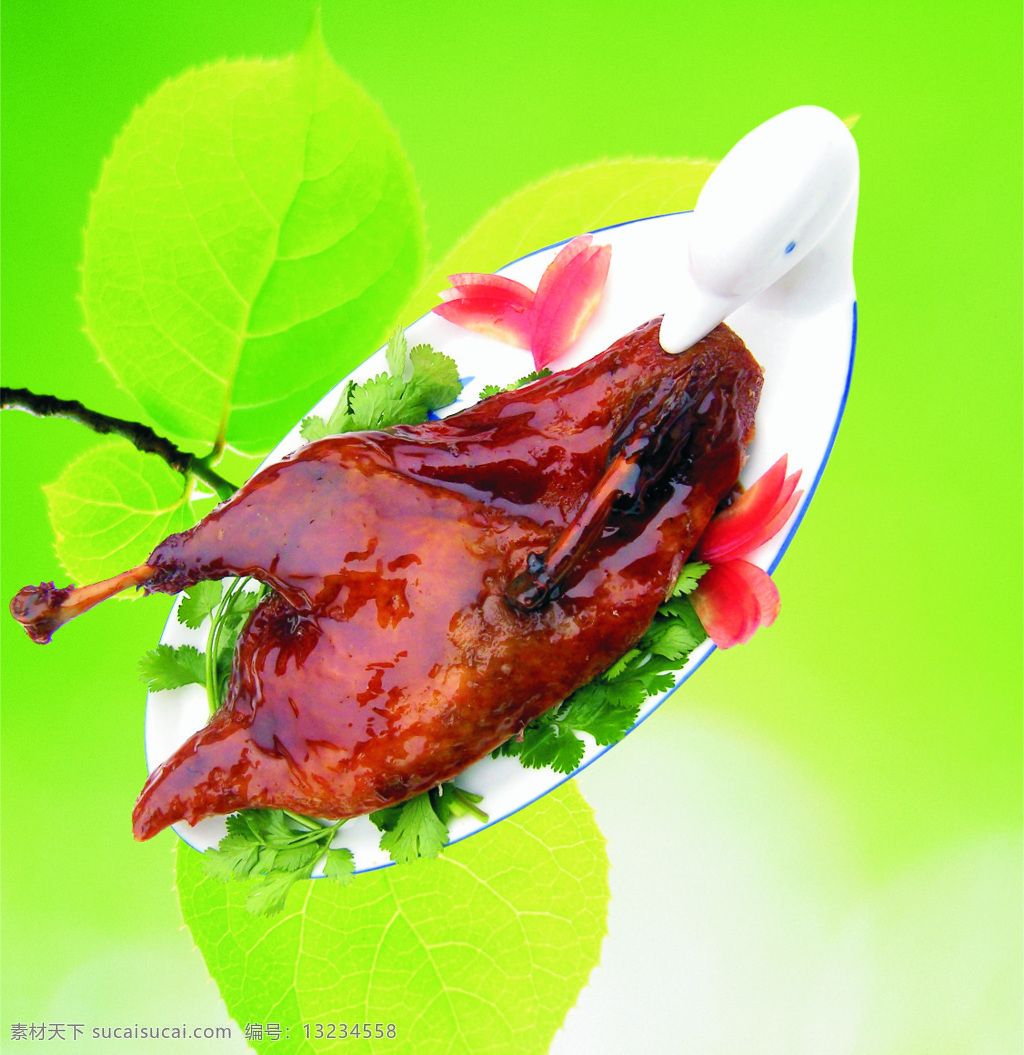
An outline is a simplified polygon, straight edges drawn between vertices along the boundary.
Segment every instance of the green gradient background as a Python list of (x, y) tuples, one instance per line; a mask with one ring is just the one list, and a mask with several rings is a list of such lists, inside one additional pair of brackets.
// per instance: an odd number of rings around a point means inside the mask
[[(1021, 825), (1021, 413), (1021, 17), (1019, 4), (853, 3), (830, 11), (800, 2), (735, 4), (589, 3), (584, 10), (551, 4), (328, 3), (324, 4), (324, 36), (340, 63), (379, 100), (405, 144), (422, 191), (434, 259), (505, 195), (553, 171), (606, 157), (719, 157), (746, 130), (785, 107), (814, 101), (844, 116), (857, 114), (863, 183), (855, 264), (861, 320), (853, 387), (835, 451), (810, 512), (776, 576), (785, 604), (779, 624), (742, 649), (716, 656), (653, 721), (666, 725), (702, 716), (759, 743), (828, 799), (843, 827), (860, 890), (883, 886), (919, 862), (993, 839), (1015, 844)], [(106, 1007), (111, 1021), (214, 1020), (217, 998), (179, 923), (168, 834), (139, 847), (131, 839), (128, 815), (144, 775), (137, 659), (158, 637), (169, 606), (158, 599), (104, 606), (43, 649), (32, 646), (11, 620), (2, 621), (3, 1045), (12, 1021), (73, 1020), (81, 1007)], [(82, 229), (102, 159), (131, 110), (168, 77), (216, 58), (283, 54), (296, 49), (308, 28), (313, 2), (53, 3), (6, 0), (3, 9), (3, 380), (122, 414), (133, 413), (82, 334), (77, 292)], [(3, 414), (2, 593), (7, 598), (26, 582), (59, 576), (41, 488), (94, 439), (72, 424)], [(992, 910), (1019, 946), (1019, 900), (1015, 894)], [(1003, 854), (1005, 890), (1019, 891), (1019, 853)], [(1011, 1000), (996, 1006), (1011, 1028), (1020, 1011), (1013, 982)], [(912, 973), (934, 954), (924, 945), (901, 966)], [(628, 742), (638, 759), (650, 725)]]

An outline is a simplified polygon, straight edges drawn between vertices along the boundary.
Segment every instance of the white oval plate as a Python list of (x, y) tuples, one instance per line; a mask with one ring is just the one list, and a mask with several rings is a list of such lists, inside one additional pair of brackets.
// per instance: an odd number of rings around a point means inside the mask
[[(747, 558), (771, 572), (786, 550), (812, 498), (833, 445), (846, 400), (853, 363), (857, 315), (852, 275), (822, 291), (797, 290), (798, 296), (761, 296), (726, 319), (764, 368), (765, 380), (756, 420), (756, 432), (741, 479), (749, 485), (783, 454), (789, 455), (789, 471), (802, 470), (803, 496), (785, 531)], [(595, 243), (613, 245), (607, 288), (596, 313), (570, 354), (554, 365), (560, 369), (585, 361), (643, 322), (665, 312), (678, 288), (689, 213), (677, 213), (614, 226), (595, 232)], [(455, 359), (465, 386), (457, 402), (442, 413), (446, 416), (476, 402), (484, 384), (509, 384), (534, 369), (529, 353), (467, 331), (429, 313), (406, 330), (409, 346), (426, 342)], [(458, 777), (459, 785), (484, 797), (482, 805), (491, 818), (485, 825), (469, 817), (453, 819), (449, 827), (453, 843), (510, 816), (569, 779), (610, 749), (589, 743), (580, 768), (568, 776), (547, 770), (526, 769), (515, 758), (483, 759)], [(146, 757), (150, 772), (209, 720), (205, 689), (195, 686), (149, 694), (145, 722)], [(346, 823), (335, 842), (354, 851), (357, 871), (372, 870), (392, 863), (378, 845), (380, 832), (364, 817)], [(534, 289), (562, 243), (534, 252), (500, 271)], [(182, 822), (173, 826), (181, 838), (200, 851), (217, 845), (226, 833), (224, 817), (211, 817), (193, 826)], [(326, 416), (333, 410), (348, 379), (361, 381), (387, 369), (382, 348), (322, 398), (310, 413)], [(194, 632), (177, 623), (175, 606), (160, 641), (205, 647), (206, 627)], [(678, 688), (715, 649), (709, 640), (695, 650), (675, 681)], [(263, 463), (273, 463), (302, 445), (297, 424)], [(672, 692), (648, 698), (633, 729), (643, 722)]]

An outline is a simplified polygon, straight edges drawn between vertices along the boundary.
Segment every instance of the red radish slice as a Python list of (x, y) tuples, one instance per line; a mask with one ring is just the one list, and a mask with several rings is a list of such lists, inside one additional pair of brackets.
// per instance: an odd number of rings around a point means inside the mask
[[(758, 522), (752, 517), (742, 518), (740, 523), (725, 524), (727, 530), (714, 524), (724, 513), (717, 516), (708, 527), (716, 526), (710, 544), (706, 543), (707, 531), (701, 543), (702, 558), (718, 562), (744, 557), (775, 536), (788, 521), (804, 492), (794, 490), (802, 472), (798, 471), (786, 478), (774, 504), (763, 513), (765, 520)], [(765, 508), (766, 502), (758, 500), (758, 510)], [(750, 492), (746, 492), (737, 501), (742, 502)], [(709, 546), (710, 556), (704, 551), (705, 544)]]
[[(511, 302), (528, 306), (533, 303), (534, 293), (525, 285), (502, 275), (477, 273), (462, 273), (448, 276), (451, 285), (464, 295), (471, 296), (492, 295), (505, 297)], [(452, 291), (446, 291), (440, 295), (444, 300), (453, 299), (446, 295)]]
[(468, 329), (524, 349), (530, 349), (530, 320), (528, 307), (493, 297), (481, 296), (477, 297), (460, 297), (435, 306), (432, 311), (447, 320)]
[[(733, 556), (742, 556), (752, 552), (775, 536), (785, 525), (790, 518), (804, 492), (800, 490), (792, 493), (767, 524), (746, 544), (741, 553)], [(794, 486), (800, 473), (796, 473), (792, 478)], [(787, 478), (787, 488), (789, 483)]]
[(534, 301), (531, 346), (537, 368), (541, 368), (565, 352), (577, 338), (594, 313), (606, 282), (610, 261), (610, 246), (585, 247), (571, 257), (560, 270), (555, 271), (562, 254), (553, 263), (543, 277)]
[(729, 570), (743, 580), (747, 588), (756, 599), (759, 611), (758, 618), (758, 626), (769, 626), (776, 620), (780, 607), (780, 600), (778, 590), (768, 573), (757, 565), (744, 560), (734, 560), (725, 563)]
[(743, 575), (728, 563), (711, 566), (704, 574), (689, 598), (706, 632), (719, 648), (725, 649), (749, 640), (760, 624), (760, 605), (756, 594), (751, 591)]
[(787, 456), (783, 454), (751, 487), (735, 498), (732, 504), (715, 516), (702, 537), (698, 550), (702, 558), (712, 560), (721, 559), (721, 551), (733, 548), (746, 537), (752, 536), (761, 525), (769, 519), (786, 480)]
[(540, 279), (534, 301), (534, 312), (535, 318), (551, 308), (547, 306), (553, 294), (559, 293), (559, 284), (571, 264), (590, 249), (593, 235), (585, 234), (573, 239), (562, 248), (551, 263), (547, 266)]
[[(800, 471), (786, 477), (787, 459), (784, 455), (726, 509), (714, 517), (703, 536), (696, 552), (700, 559), (716, 562), (742, 556), (778, 532), (785, 520), (776, 523), (777, 514), (789, 503), (800, 476)], [(770, 534), (765, 534), (765, 528), (771, 524), (775, 525)]]
[(532, 351), (536, 368), (541, 368), (564, 352), (576, 339), (595, 311), (606, 281), (610, 260), (611, 246), (592, 247), (593, 235), (585, 234), (575, 238), (564, 246), (544, 271), (536, 294), (523, 284), (501, 275), (478, 273), (461, 273), (448, 276), (453, 287), (440, 293), (442, 303), (432, 310), (450, 322)]
[(537, 297), (543, 299), (548, 293), (551, 287), (573, 259), (590, 247), (593, 239), (592, 234), (583, 234), (574, 238), (561, 249), (554, 259), (546, 268), (538, 285)]

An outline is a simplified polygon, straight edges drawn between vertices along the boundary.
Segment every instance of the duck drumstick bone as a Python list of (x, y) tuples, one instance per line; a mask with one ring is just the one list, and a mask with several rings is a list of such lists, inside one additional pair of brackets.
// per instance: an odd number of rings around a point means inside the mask
[(22, 588), (11, 601), (10, 610), (14, 618), (22, 624), (33, 641), (42, 644), (48, 643), (58, 628), (101, 602), (128, 588), (146, 586), (157, 574), (159, 570), (145, 563), (108, 579), (81, 587), (70, 586), (59, 588), (52, 582)]

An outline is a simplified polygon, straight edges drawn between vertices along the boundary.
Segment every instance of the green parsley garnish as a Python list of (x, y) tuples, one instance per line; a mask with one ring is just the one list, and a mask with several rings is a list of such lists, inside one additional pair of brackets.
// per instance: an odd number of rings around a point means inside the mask
[(327, 824), (283, 810), (273, 809), (251, 809), (227, 817), (228, 833), (216, 849), (206, 850), (202, 868), (208, 876), (224, 881), (261, 878), (247, 894), (246, 909), (256, 915), (273, 915), (283, 909), (288, 892), (296, 881), (311, 878), (318, 862), (324, 858), (324, 876), (344, 884), (351, 882), (354, 865), (353, 854), (346, 848), (331, 848), (331, 842), (344, 821)]
[(529, 384), (537, 380), (550, 376), (552, 371), (546, 367), (538, 371), (535, 371), (506, 386), (502, 386), (494, 384), (487, 385), (482, 388), (480, 396), (481, 399), (504, 392), (512, 391)]
[(668, 600), (660, 606), (650, 627), (634, 648), (628, 651), (598, 678), (573, 692), (567, 699), (532, 722), (523, 731), (522, 737), (509, 740), (492, 753), (496, 756), (516, 756), (528, 768), (550, 768), (559, 773), (570, 774), (582, 761), (586, 746), (579, 734), (589, 734), (599, 746), (608, 746), (621, 740), (636, 721), (640, 708), (648, 696), (669, 691), (675, 683), (675, 673), (685, 662), (689, 655), (707, 636), (686, 595), (693, 590), (708, 565), (694, 562), (685, 566)]
[(311, 416), (303, 420), (300, 427), (301, 436), (307, 442), (346, 432), (380, 429), (398, 424), (415, 425), (427, 420), (429, 413), (453, 402), (462, 390), (455, 361), (425, 345), (418, 345), (409, 350), (404, 334), (399, 328), (387, 343), (386, 356), (389, 373), (382, 373), (361, 384), (349, 382), (343, 391), (336, 408), (327, 419)]
[(206, 618), (211, 617), (221, 602), (223, 593), (222, 582), (218, 580), (203, 580), (186, 590), (178, 606), (177, 617), (179, 622), (191, 629), (198, 629)]
[(147, 683), (149, 691), (160, 691), (179, 688), (192, 683), (206, 686), (206, 656), (192, 645), (175, 646), (160, 644), (154, 649), (147, 652), (139, 662), (140, 679)]
[(161, 691), (195, 683), (206, 687), (211, 714), (220, 706), (229, 676), (235, 641), (250, 614), (268, 589), (264, 587), (254, 592), (243, 588), (251, 579), (231, 579), (225, 592), (222, 581), (204, 580), (187, 589), (177, 609), (177, 621), (192, 629), (198, 629), (204, 620), (210, 619), (206, 652), (200, 651), (193, 645), (172, 646), (161, 644), (146, 653), (139, 665), (140, 677), (152, 691)]
[(448, 823), (451, 817), (471, 814), (485, 823), (489, 818), (477, 805), (483, 798), (449, 782), (402, 803), (370, 814), (369, 819), (383, 832), (379, 846), (388, 852), (395, 863), (406, 863), (419, 857), (436, 857), (449, 840)]

